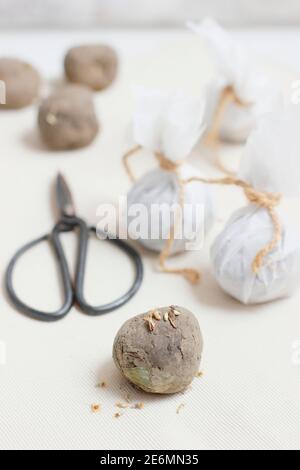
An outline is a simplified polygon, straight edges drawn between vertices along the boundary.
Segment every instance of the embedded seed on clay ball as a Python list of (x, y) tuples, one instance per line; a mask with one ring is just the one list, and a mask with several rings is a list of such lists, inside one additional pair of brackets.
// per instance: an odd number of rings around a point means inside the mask
[(82, 45), (70, 49), (66, 55), (64, 64), (65, 66), (65, 74), (69, 81), (82, 84), (87, 86), (93, 90), (98, 91), (108, 87), (114, 80), (117, 74), (118, 64), (118, 56), (114, 49), (109, 46), (103, 45)]
[(0, 109), (19, 109), (28, 106), (38, 97), (41, 83), (41, 79), (37, 70), (30, 64), (21, 60), (13, 58), (0, 58), (0, 78), (1, 84)]
[(81, 85), (70, 84), (63, 87), (50, 96), (41, 104), (38, 115), (38, 125), (41, 137), (44, 142), (50, 149), (57, 150), (64, 150), (80, 148), (88, 145), (93, 141), (99, 130), (99, 126), (94, 106), (92, 93), (89, 89)]
[(187, 309), (177, 306), (170, 306), (156, 309), (134, 317), (125, 322), (116, 335), (113, 347), (113, 357), (116, 365), (127, 379), (137, 387), (147, 392), (162, 394), (170, 394), (186, 390), (199, 370), (203, 346), (202, 334), (196, 317)]

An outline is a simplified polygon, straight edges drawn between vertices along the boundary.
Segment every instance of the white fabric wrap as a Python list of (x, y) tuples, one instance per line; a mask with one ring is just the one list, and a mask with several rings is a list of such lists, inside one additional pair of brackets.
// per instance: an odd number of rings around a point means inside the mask
[[(179, 93), (167, 93), (157, 90), (138, 88), (135, 95), (135, 109), (133, 123), (134, 141), (154, 153), (159, 153), (172, 162), (184, 161), (204, 132), (204, 127), (202, 127), (204, 108), (201, 101), (186, 97)], [(175, 172), (163, 170), (160, 167), (148, 173), (134, 184), (128, 194), (128, 224), (129, 234), (132, 238), (136, 238), (133, 219), (134, 205), (142, 204), (147, 211), (147, 219), (143, 228), (143, 236), (139, 238), (140, 242), (149, 249), (160, 252), (164, 247), (175, 218), (164, 218), (164, 222), (160, 226), (161, 230), (151, 224), (158, 223), (157, 215), (161, 209), (158, 205), (165, 204), (169, 207), (179, 203), (179, 187)], [(184, 190), (184, 205), (189, 207), (183, 213), (182, 228), (181, 232), (184, 236), (180, 239), (175, 239), (171, 252), (175, 253), (185, 250), (188, 243), (200, 238), (212, 224), (213, 216), (213, 204), (211, 194), (211, 188), (201, 183), (196, 182), (185, 185)], [(191, 166), (184, 162), (177, 169), (181, 179), (200, 175)], [(202, 207), (204, 216), (200, 225), (198, 216), (200, 207)], [(152, 233), (160, 233), (159, 237), (153, 238)], [(151, 219), (151, 209), (154, 215)]]
[(294, 105), (292, 107), (268, 114), (260, 118), (257, 127), (252, 133), (248, 140), (240, 161), (240, 167), (238, 176), (259, 191), (278, 192), (287, 197), (300, 197), (300, 191), (300, 112), (298, 106)]
[[(256, 275), (252, 270), (252, 263), (257, 253), (270, 242), (274, 234), (274, 227), (267, 210), (250, 204), (233, 215), (213, 245), (211, 255), (214, 272), (217, 280), (221, 287), (232, 296), (245, 303), (258, 303), (276, 299), (291, 294), (300, 281), (300, 236), (284, 220), (280, 211), (279, 215), (282, 225), (282, 236), (279, 244), (264, 260), (264, 264)], [(300, 136), (299, 130), (300, 116), (299, 111), (291, 110), (278, 114), (270, 114), (264, 117), (249, 138), (241, 162), (239, 177), (260, 191), (278, 192), (286, 196), (299, 196), (300, 167), (299, 162)]]
[(209, 130), (224, 88), (228, 86), (232, 87), (237, 97), (248, 106), (243, 106), (233, 103), (228, 104), (224, 112), (220, 128), (220, 137), (224, 140), (236, 142), (244, 142), (255, 125), (258, 116), (273, 109), (276, 104), (279, 91), (279, 86), (269, 80), (255, 64), (246, 50), (234, 41), (230, 35), (213, 20), (208, 18), (199, 24), (188, 22), (188, 27), (199, 35), (206, 43), (211, 50), (217, 67), (217, 78), (212, 80), (205, 89), (206, 107), (206, 117), (205, 121)]
[(159, 152), (169, 160), (173, 162), (181, 161), (187, 157), (205, 130), (203, 123), (204, 111), (204, 107), (203, 100), (188, 97), (179, 92), (166, 92), (156, 89), (150, 89), (142, 87), (136, 87), (134, 96), (135, 100), (135, 107), (133, 121), (133, 133), (134, 141), (138, 144), (154, 153)]
[[(142, 221), (144, 224), (142, 237), (139, 238), (140, 243), (148, 249), (159, 252), (163, 249), (169, 236), (171, 227), (176, 219), (175, 217), (161, 219), (158, 214), (163, 212), (163, 205), (169, 208), (178, 203), (179, 197), (179, 187), (174, 173), (157, 168), (147, 174), (134, 184), (128, 195), (127, 201), (128, 207), (128, 211), (134, 211), (134, 205), (141, 204), (146, 208), (147, 219)], [(197, 182), (193, 182), (184, 186), (184, 203), (187, 208), (183, 213), (181, 233), (183, 234), (182, 238), (175, 239), (171, 251), (172, 254), (183, 251), (187, 248), (187, 244), (202, 240), (202, 236), (209, 230), (212, 224), (214, 216), (213, 202), (209, 186)], [(193, 176), (201, 176), (194, 168), (187, 164), (183, 164), (180, 168), (180, 177), (185, 178)], [(134, 218), (134, 214), (129, 213), (128, 222), (129, 234), (131, 238), (136, 238), (134, 229), (130, 228)], [(159, 235), (152, 236), (151, 231)], [(179, 230), (178, 222), (176, 227)], [(160, 224), (157, 228), (157, 223)]]
[(288, 296), (293, 293), (300, 281), (300, 237), (284, 220), (280, 213), (283, 231), (280, 243), (264, 260), (264, 264), (256, 275), (252, 269), (252, 263), (258, 251), (270, 241), (273, 235), (274, 227), (267, 211), (252, 204), (235, 212), (223, 230), (216, 239), (211, 249), (211, 257), (215, 278), (224, 291), (245, 304), (252, 304), (265, 302)]

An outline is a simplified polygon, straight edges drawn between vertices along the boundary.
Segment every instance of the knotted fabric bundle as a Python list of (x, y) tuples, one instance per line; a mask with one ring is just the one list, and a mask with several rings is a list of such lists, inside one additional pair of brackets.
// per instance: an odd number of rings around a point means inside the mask
[(231, 36), (217, 24), (214, 20), (207, 18), (201, 24), (188, 23), (188, 27), (195, 32), (205, 41), (212, 53), (217, 69), (217, 78), (212, 80), (205, 88), (207, 133), (206, 142), (211, 145), (217, 145), (219, 139), (234, 142), (243, 143), (255, 125), (258, 117), (265, 112), (273, 109), (280, 89), (267, 78), (265, 74), (255, 65), (248, 52), (235, 42)]
[[(201, 124), (203, 120), (204, 107), (201, 101), (186, 97), (179, 93), (165, 93), (161, 91), (137, 88), (135, 94), (135, 109), (133, 121), (133, 133), (136, 146), (124, 155), (124, 164), (128, 174), (134, 183), (127, 198), (129, 235), (133, 238), (138, 238), (141, 244), (150, 249), (160, 253), (160, 266), (163, 271), (183, 275), (193, 282), (198, 281), (199, 273), (192, 269), (174, 269), (166, 265), (166, 261), (169, 255), (184, 251), (188, 243), (192, 243), (199, 239), (211, 226), (213, 219), (213, 207), (210, 188), (205, 185), (197, 183), (189, 184), (185, 189), (183, 180), (200, 174), (186, 163), (185, 159), (203, 134), (204, 128)], [(158, 166), (136, 182), (129, 162), (129, 158), (140, 149), (148, 149), (156, 158)], [(146, 217), (143, 234), (138, 236), (131, 229), (134, 225), (135, 208), (142, 207), (146, 210)], [(178, 206), (173, 217), (163, 216), (163, 208), (170, 214), (174, 205)], [(203, 209), (201, 218), (197, 219), (197, 212), (198, 208)]]
[(215, 276), (221, 287), (232, 296), (245, 303), (257, 303), (277, 299), (291, 294), (300, 281), (300, 237), (276, 210), (276, 206), (280, 203), (281, 196), (299, 196), (299, 187), (300, 169), (299, 160), (300, 138), (299, 129), (300, 113), (291, 110), (278, 114), (269, 114), (264, 117), (248, 139), (242, 160), (238, 178), (227, 178), (205, 181), (215, 184), (236, 185), (242, 188), (251, 204), (236, 212), (231, 218), (212, 246), (211, 255)]

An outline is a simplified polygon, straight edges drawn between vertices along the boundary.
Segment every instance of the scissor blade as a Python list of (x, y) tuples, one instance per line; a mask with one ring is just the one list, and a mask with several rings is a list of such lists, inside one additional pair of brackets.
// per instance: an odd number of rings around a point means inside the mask
[(62, 215), (71, 217), (76, 215), (75, 214), (75, 209), (71, 192), (64, 177), (59, 173), (57, 177), (56, 184), (56, 191), (57, 203)]

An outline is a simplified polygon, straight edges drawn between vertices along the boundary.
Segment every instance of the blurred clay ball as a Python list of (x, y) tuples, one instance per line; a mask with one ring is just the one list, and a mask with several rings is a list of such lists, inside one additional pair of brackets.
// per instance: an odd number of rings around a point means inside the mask
[(38, 116), (38, 125), (41, 137), (44, 142), (50, 149), (57, 150), (67, 150), (80, 148), (89, 145), (95, 138), (99, 130), (99, 126), (95, 110), (92, 92), (87, 88), (80, 85), (70, 84), (61, 88), (42, 102), (39, 109)]
[(70, 82), (82, 84), (87, 86), (93, 90), (98, 91), (105, 89), (113, 82), (117, 74), (118, 66), (118, 55), (112, 47), (104, 45), (82, 45), (70, 49), (66, 55), (64, 64), (66, 76)]
[(30, 105), (39, 95), (41, 80), (40, 76), (37, 70), (30, 64), (21, 60), (13, 58), (0, 58), (0, 81), (2, 82), (1, 93), (5, 96), (1, 96), (0, 105), (0, 109), (19, 109)]

